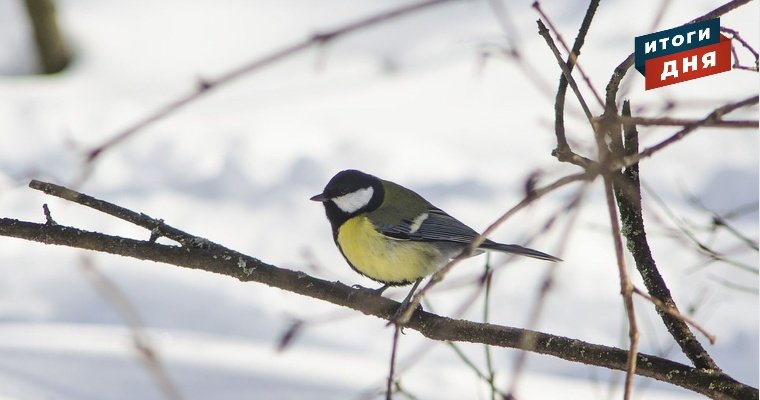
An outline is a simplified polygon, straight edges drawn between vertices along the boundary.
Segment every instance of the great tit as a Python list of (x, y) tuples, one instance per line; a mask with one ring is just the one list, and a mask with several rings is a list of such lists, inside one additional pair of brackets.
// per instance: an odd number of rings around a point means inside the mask
[[(381, 292), (388, 287), (415, 284), (402, 304), (407, 303), (422, 279), (436, 271), (462, 252), (479, 234), (471, 228), (430, 203), (417, 193), (400, 185), (357, 170), (348, 169), (337, 173), (327, 184), (322, 192), (309, 199), (323, 203), (336, 245), (350, 266), (357, 272), (384, 285), (377, 291)], [(503, 244), (486, 239), (478, 248), (477, 254), (487, 251), (498, 251), (552, 261), (561, 261), (560, 259), (539, 251), (512, 244)]]

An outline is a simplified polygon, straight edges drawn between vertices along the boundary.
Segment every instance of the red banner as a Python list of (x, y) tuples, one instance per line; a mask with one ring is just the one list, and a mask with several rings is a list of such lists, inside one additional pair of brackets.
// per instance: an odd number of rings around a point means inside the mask
[(714, 44), (646, 60), (645, 65), (645, 89), (648, 90), (707, 76), (731, 70), (731, 39), (721, 34), (720, 41)]

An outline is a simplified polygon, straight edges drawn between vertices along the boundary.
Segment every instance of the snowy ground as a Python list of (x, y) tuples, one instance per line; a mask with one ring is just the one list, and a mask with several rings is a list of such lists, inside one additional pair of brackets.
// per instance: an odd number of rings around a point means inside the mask
[[(413, 188), (476, 229), (482, 229), (520, 199), (524, 178), (537, 169), (554, 178), (576, 170), (553, 159), (553, 100), (558, 71), (534, 24), (537, 17), (529, 1), (507, 2), (522, 52), (545, 92), (510, 60), (492, 59), (482, 67), (476, 54), (484, 43), (502, 43), (502, 33), (486, 2), (459, 2), (357, 34), (240, 80), (153, 126), (104, 155), (80, 190), (164, 220), (169, 224), (278, 265), (346, 283), (374, 284), (352, 273), (334, 247), (320, 206), (308, 201), (338, 169), (359, 168)], [(82, 265), (90, 262), (122, 289), (140, 313), (152, 342), (184, 398), (359, 398), (376, 394), (385, 380), (392, 332), (379, 320), (278, 290), (197, 271), (0, 238), (0, 399), (161, 399), (154, 381), (137, 356), (123, 318), (94, 285)], [(310, 34), (405, 2), (351, 1), (118, 1), (61, 0), (62, 23), (78, 57), (70, 71), (54, 77), (25, 76), (34, 63), (18, 1), (0, 0), (0, 83), (0, 216), (41, 221), (41, 203), (48, 203), (58, 223), (143, 239), (147, 232), (76, 205), (52, 199), (25, 187), (31, 177), (69, 185), (81, 175), (81, 152), (193, 87), (196, 78), (215, 76), (246, 61)], [(727, 373), (748, 384), (758, 386), (758, 275), (720, 262), (705, 266), (692, 245), (666, 228), (673, 226), (662, 207), (647, 194), (645, 216), (656, 259), (679, 305), (696, 307), (695, 319), (719, 339), (708, 350)], [(532, 245), (551, 254), (564, 246), (563, 259), (538, 329), (601, 344), (625, 346), (626, 327), (599, 183), (590, 189), (575, 229), (568, 240), (560, 234), (566, 219)], [(758, 131), (704, 129), (641, 164), (641, 176), (683, 224), (706, 226), (710, 217), (688, 201), (693, 195), (718, 212), (758, 202)], [(625, 82), (631, 99), (644, 115), (701, 118), (718, 103), (758, 93), (756, 75), (742, 70), (644, 93), (642, 77), (632, 70)], [(489, 398), (486, 389), (447, 346), (430, 344), (410, 330), (401, 340), (402, 385), (419, 398)], [(604, 88), (614, 67), (633, 50), (633, 36), (649, 33), (660, 2), (612, 2), (602, 4), (580, 60), (597, 88)], [(531, 356), (519, 393), (522, 398), (618, 398), (621, 375), (546, 357)], [(523, 328), (546, 265), (532, 260), (516, 260), (498, 270), (492, 305), (492, 321)], [(538, 230), (543, 220), (575, 194), (573, 187), (549, 196), (508, 222), (492, 236), (497, 240), (517, 243)], [(484, 262), (481, 256), (458, 268), (430, 299), (436, 311), (450, 316), (473, 289), (456, 284), (477, 276)], [(643, 351), (684, 361), (647, 303), (636, 300)], [(568, 40), (573, 38), (585, 10), (585, 1), (545, 2), (544, 6)], [(670, 28), (716, 7), (720, 2), (673, 0), (659, 27)], [(727, 234), (698, 233), (709, 244), (756, 269), (758, 257)], [(755, 4), (722, 18), (722, 25), (737, 29), (757, 48), (758, 10)], [(589, 154), (593, 144), (576, 102), (569, 93), (568, 136), (579, 151)], [(685, 399), (699, 396), (637, 377), (639, 399)], [(275, 345), (294, 317), (311, 322), (288, 350), (277, 353)], [(515, 352), (495, 349), (494, 359), (502, 386), (507, 385)], [(751, 238), (758, 239), (757, 211), (731, 221)], [(670, 128), (641, 128), (642, 146), (651, 145), (675, 131)], [(462, 344), (463, 350), (483, 366), (482, 347)], [(757, 118), (757, 108), (734, 113), (736, 118)], [(462, 317), (479, 320), (480, 302)], [(675, 110), (664, 111), (667, 101), (679, 101)], [(751, 288), (750, 294), (727, 284)]]

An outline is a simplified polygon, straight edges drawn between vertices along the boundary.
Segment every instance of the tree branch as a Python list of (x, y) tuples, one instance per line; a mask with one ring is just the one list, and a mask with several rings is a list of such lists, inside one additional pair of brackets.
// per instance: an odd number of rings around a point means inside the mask
[[(568, 81), (563, 70), (560, 78), (555, 101), (555, 134), (557, 138), (557, 147), (552, 154), (562, 161), (563, 159), (572, 160), (582, 160), (583, 158), (574, 153), (567, 142), (565, 134), (564, 121), (564, 106)], [(585, 42), (585, 38), (599, 4), (599, 0), (591, 0), (575, 40), (571, 51), (565, 64), (570, 73), (577, 61), (581, 48)], [(538, 3), (534, 3), (534, 8), (537, 4)]]
[(410, 4), (382, 13), (354, 21), (336, 29), (323, 32), (318, 32), (306, 38), (279, 49), (231, 70), (214, 79), (203, 79), (196, 85), (195, 90), (174, 100), (155, 110), (87, 152), (87, 162), (91, 163), (96, 159), (106, 150), (152, 124), (170, 115), (207, 94), (212, 90), (243, 76), (276, 63), (312, 47), (323, 45), (345, 35), (386, 22), (393, 19), (454, 0), (427, 0), (421, 2)]
[(546, 22), (551, 30), (555, 33), (557, 40), (568, 55), (566, 64), (577, 67), (578, 71), (596, 100), (601, 107), (604, 107), (604, 103), (594, 87), (590, 79), (582, 67), (577, 61), (580, 50), (584, 42), (597, 8), (599, 4), (599, 0), (591, 0), (585, 16), (577, 35), (572, 51), (565, 42), (560, 32), (553, 23), (550, 17), (542, 10), (538, 1), (535, 1), (532, 6), (541, 16)]
[(443, 267), (434, 273), (425, 285), (413, 295), (406, 309), (399, 317), (397, 323), (404, 325), (415, 311), (417, 307), (421, 302), (426, 293), (443, 280), (444, 276), (460, 262), (470, 257), (473, 253), (486, 239), (496, 229), (508, 219), (520, 210), (526, 207), (542, 196), (556, 189), (573, 182), (590, 179), (596, 176), (593, 173), (587, 172), (566, 176), (557, 180), (550, 184), (538, 189), (531, 189), (521, 201), (506, 212), (490, 225), (479, 235), (458, 255), (452, 259)]
[[(629, 349), (628, 362), (624, 387), (624, 400), (628, 400), (632, 397), (633, 380), (637, 366), (639, 335), (633, 300), (633, 288), (625, 262), (617, 209), (615, 204), (613, 182), (616, 176), (616, 172), (609, 169), (609, 166), (613, 160), (621, 155), (623, 147), (623, 141), (621, 137), (621, 129), (619, 124), (610, 123), (609, 119), (603, 117), (600, 124), (594, 124), (594, 131), (600, 165), (605, 169), (602, 176), (608, 214), (610, 222), (610, 232), (614, 249), (619, 278), (620, 290), (626, 312), (628, 324)], [(608, 115), (610, 109), (606, 108), (604, 114)]]
[[(683, 127), (701, 122), (700, 120), (672, 118), (668, 117), (655, 117), (651, 118), (647, 117), (635, 117), (631, 116), (627, 117), (624, 116), (619, 118), (619, 122), (625, 124), (632, 124), (640, 126), (681, 126)], [(732, 128), (746, 128), (757, 129), (759, 124), (759, 120), (716, 120), (714, 121), (706, 121), (700, 126), (707, 127)]]
[[(397, 309), (399, 303), (378, 295), (373, 290), (352, 288), (339, 282), (331, 282), (313, 277), (305, 273), (277, 267), (219, 245), (208, 248), (173, 246), (98, 233), (60, 225), (50, 225), (0, 218), (0, 236), (14, 237), (37, 242), (91, 250), (227, 275), (245, 282), (257, 282), (359, 311), (365, 314), (389, 320)], [(628, 351), (545, 333), (497, 325), (452, 319), (423, 311), (417, 311), (413, 315), (406, 326), (433, 340), (479, 343), (508, 348), (520, 348), (523, 335), (535, 335), (534, 345), (524, 350), (572, 361), (622, 371), (626, 369)], [(639, 354), (636, 374), (672, 384), (713, 398), (758, 399), (758, 390), (719, 372), (699, 369), (654, 356)]]
[[(620, 213), (623, 234), (626, 238), (627, 247), (633, 258), (649, 294), (667, 307), (677, 311), (678, 309), (666, 284), (656, 265), (649, 246), (643, 221), (638, 163), (628, 166), (615, 182), (615, 195)], [(655, 307), (664, 324), (683, 352), (696, 367), (720, 371), (719, 368), (696, 338), (683, 320), (669, 313), (663, 307)], [(638, 154), (638, 134), (634, 125), (624, 125), (624, 150), (626, 154)], [(623, 115), (627, 117), (630, 113), (630, 103), (626, 101), (623, 105)]]
[(613, 163), (612, 168), (616, 170), (626, 166), (630, 166), (638, 162), (640, 159), (649, 157), (655, 153), (672, 144), (682, 139), (689, 134), (701, 127), (721, 121), (723, 116), (740, 108), (757, 104), (760, 96), (756, 95), (739, 101), (727, 104), (716, 109), (703, 119), (693, 122), (661, 142), (645, 149), (640, 152), (633, 153), (622, 158), (622, 163)]
[[(31, 180), (29, 184), (30, 188), (41, 191), (46, 194), (50, 195), (88, 207), (131, 223), (149, 230), (151, 234), (151, 241), (155, 241), (159, 237), (163, 236), (183, 245), (202, 246), (204, 241), (210, 246), (212, 243), (175, 228), (164, 224), (163, 220), (159, 219), (155, 219), (145, 214), (136, 212), (119, 206), (55, 184), (35, 180)], [(50, 221), (49, 211), (46, 211), (46, 218)]]
[(584, 114), (591, 123), (593, 116), (590, 109), (580, 91), (580, 90), (571, 73), (570, 64), (564, 62), (560, 53), (552, 38), (548, 29), (545, 25), (542, 20), (538, 19), (537, 23), (539, 30), (539, 35), (543, 37), (556, 59), (562, 71), (562, 76), (565, 78), (578, 99)]

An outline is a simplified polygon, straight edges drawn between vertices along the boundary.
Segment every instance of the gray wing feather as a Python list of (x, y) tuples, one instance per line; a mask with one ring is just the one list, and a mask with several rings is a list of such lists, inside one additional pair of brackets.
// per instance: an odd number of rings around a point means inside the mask
[[(437, 208), (430, 208), (427, 212), (428, 216), (420, 223), (415, 224), (414, 220), (404, 220), (398, 224), (375, 224), (379, 231), (384, 234), (395, 239), (425, 242), (445, 242), (466, 245), (472, 242), (479, 234), (471, 228)], [(493, 250), (545, 260), (554, 261), (562, 261), (561, 259), (539, 251), (517, 245), (499, 243), (486, 239), (479, 247), (480, 249)]]
[(415, 220), (403, 220), (400, 224), (384, 225), (377, 225), (378, 230), (388, 236), (398, 239), (417, 241), (443, 241), (468, 244), (479, 234), (471, 228), (437, 208), (432, 208), (427, 211), (428, 216), (419, 225), (416, 230), (412, 231)]

